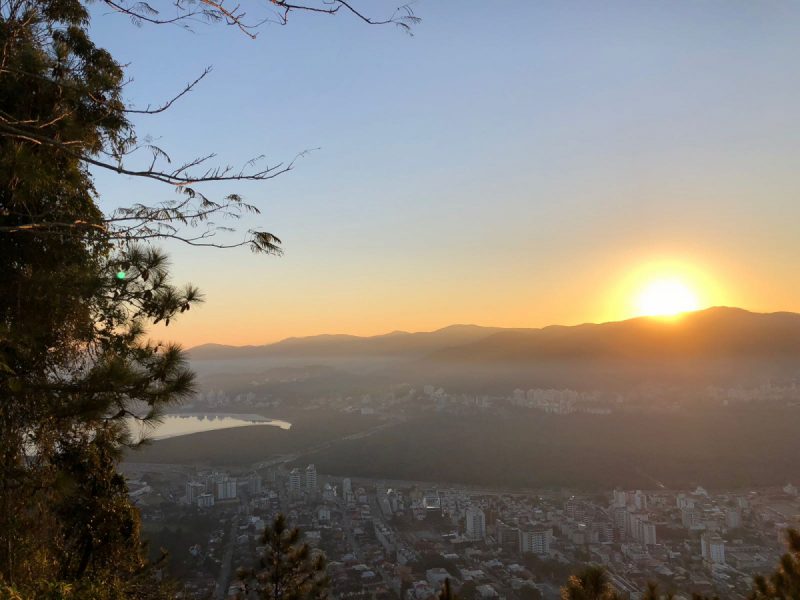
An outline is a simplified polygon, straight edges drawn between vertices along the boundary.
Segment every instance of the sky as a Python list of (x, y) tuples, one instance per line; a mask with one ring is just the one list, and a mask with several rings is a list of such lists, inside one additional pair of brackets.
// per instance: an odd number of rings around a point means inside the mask
[[(240, 164), (262, 153), (273, 164), (313, 148), (290, 173), (266, 182), (232, 182), (202, 187), (210, 196), (239, 193), (263, 211), (232, 224), (241, 230), (220, 240), (239, 240), (249, 227), (264, 229), (281, 237), (285, 254), (280, 259), (238, 250), (199, 249), (166, 242), (175, 283), (191, 282), (202, 289), (207, 300), (152, 336), (192, 346), (203, 343), (262, 344), (288, 337), (328, 333), (375, 334), (398, 330), (430, 330), (456, 323), (527, 327), (624, 319), (641, 313), (636, 301), (651, 282), (667, 278), (690, 288), (699, 306), (728, 305), (759, 311), (800, 311), (800, 238), (797, 234), (800, 136), (799, 4), (724, 0), (662, 2), (484, 1), (437, 2), (421, 0), (412, 6), (422, 22), (410, 37), (395, 27), (373, 27), (347, 16), (293, 15), (286, 26), (264, 25), (255, 41), (225, 26), (197, 24), (190, 33), (173, 26), (136, 26), (96, 4), (92, 27), (96, 41), (128, 66), (127, 101), (139, 107), (166, 99), (210, 65), (213, 73), (168, 112), (136, 120), (139, 137), (151, 136), (177, 160), (215, 151), (223, 163)], [(175, 198), (171, 187), (98, 172), (95, 177), (104, 208)], [(379, 17), (391, 11), (393, 3), (365, 1), (360, 6)], [(242, 5), (254, 17), (270, 14), (260, 3)]]

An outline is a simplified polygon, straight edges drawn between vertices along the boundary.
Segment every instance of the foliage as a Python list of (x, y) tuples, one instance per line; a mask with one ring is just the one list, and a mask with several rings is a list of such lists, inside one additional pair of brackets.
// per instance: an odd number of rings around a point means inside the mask
[[(148, 244), (165, 239), (177, 239), (192, 245), (246, 246), (256, 252), (279, 254), (281, 240), (266, 231), (250, 231), (242, 243), (226, 244), (211, 240), (217, 230), (211, 217), (234, 217), (258, 210), (233, 193), (214, 201), (197, 188), (206, 181), (268, 180), (292, 168), (293, 162), (264, 167), (257, 158), (241, 168), (209, 165), (214, 153), (176, 163), (161, 149), (138, 141), (129, 114), (154, 114), (167, 109), (206, 76), (208, 70), (161, 107), (141, 109), (127, 107), (123, 99), (124, 69), (109, 52), (96, 46), (89, 35), (89, 17), (84, 0), (0, 0), (0, 587), (0, 598), (156, 598), (168, 593), (156, 580), (158, 565), (147, 565), (140, 536), (138, 513), (130, 501), (124, 478), (115, 470), (123, 447), (139, 444), (129, 425), (138, 421), (146, 431), (169, 405), (193, 393), (193, 378), (179, 346), (149, 342), (145, 336), (147, 324), (170, 321), (202, 300), (197, 288), (171, 284), (166, 256)], [(89, 168), (167, 183), (177, 188), (178, 200), (123, 207), (108, 215), (101, 211)], [(154, 23), (185, 22), (200, 16), (250, 30), (240, 17), (216, 2), (206, 2), (199, 12), (176, 0), (176, 19), (162, 20), (157, 10), (143, 2), (128, 3), (102, 0), (104, 4), (136, 20)], [(321, 12), (333, 14), (343, 7), (367, 22), (374, 22), (343, 2), (326, 3)], [(276, 2), (285, 19), (290, 11), (315, 8)]]
[(611, 585), (606, 570), (601, 567), (595, 566), (589, 566), (579, 573), (570, 577), (565, 586), (561, 588), (561, 596), (562, 600), (617, 600), (618, 596)]
[(795, 599), (800, 598), (800, 532), (791, 528), (787, 533), (788, 552), (782, 556), (778, 568), (768, 577), (759, 576), (755, 578), (753, 591), (749, 597), (753, 600), (782, 599)]
[[(114, 246), (108, 237), (87, 167), (80, 153), (100, 153), (104, 147), (122, 147), (131, 136), (120, 95), (123, 71), (110, 55), (93, 44), (87, 34), (88, 16), (82, 4), (74, 0), (5, 2), (0, 21), (0, 40), (3, 52), (0, 74), (0, 361), (0, 453), (0, 578), (24, 597), (93, 595), (97, 597), (133, 592), (136, 576), (146, 566), (139, 550), (138, 516), (128, 497), (124, 480), (115, 470), (121, 445), (132, 442), (126, 423), (131, 419), (155, 420), (163, 407), (192, 393), (192, 377), (178, 348), (143, 341), (144, 322), (173, 317), (200, 299), (192, 287), (180, 290), (169, 284), (163, 254), (133, 245)], [(26, 134), (29, 127), (68, 146), (68, 151)], [(77, 233), (60, 229), (60, 223), (78, 223)], [(87, 592), (84, 579), (100, 586), (98, 591)], [(131, 275), (125, 279), (114, 277), (123, 268)], [(127, 592), (119, 581), (132, 582)]]
[(437, 595), (437, 600), (459, 600), (459, 596), (453, 592), (449, 578), (446, 578), (443, 583), (441, 588)]
[(642, 600), (671, 600), (674, 598), (674, 594), (670, 592), (662, 595), (656, 583), (650, 582), (647, 587), (642, 597)]
[[(777, 568), (770, 576), (758, 575), (754, 579), (752, 592), (747, 596), (751, 600), (797, 600), (800, 596), (800, 532), (790, 528), (787, 533), (788, 552), (783, 555)], [(590, 566), (578, 574), (570, 577), (566, 585), (561, 588), (561, 596), (563, 600), (613, 600), (619, 597), (610, 585), (607, 572), (600, 566)], [(676, 595), (671, 592), (661, 593), (657, 584), (650, 582), (642, 596), (643, 600), (671, 600)], [(709, 597), (693, 593), (692, 600), (719, 600), (717, 596)]]
[(318, 551), (312, 551), (308, 544), (301, 542), (301, 534), (299, 528), (288, 528), (284, 515), (278, 515), (270, 526), (266, 528), (261, 538), (261, 543), (266, 546), (258, 564), (254, 569), (240, 571), (239, 576), (247, 581), (247, 594), (251, 591), (256, 592), (259, 598), (274, 600), (322, 600), (327, 598), (329, 582), (326, 573), (326, 560), (324, 554)]

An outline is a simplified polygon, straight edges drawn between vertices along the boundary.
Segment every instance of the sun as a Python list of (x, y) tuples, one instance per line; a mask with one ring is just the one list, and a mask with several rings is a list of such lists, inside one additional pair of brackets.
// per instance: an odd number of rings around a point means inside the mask
[(689, 286), (679, 279), (659, 279), (649, 283), (639, 294), (636, 301), (637, 312), (643, 316), (673, 316), (684, 312), (698, 310), (700, 305), (697, 295)]

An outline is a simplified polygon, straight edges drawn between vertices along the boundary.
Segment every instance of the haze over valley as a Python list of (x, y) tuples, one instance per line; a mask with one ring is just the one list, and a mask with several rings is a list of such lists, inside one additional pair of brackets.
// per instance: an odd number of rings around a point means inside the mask
[(263, 346), (236, 347), (207, 344), (190, 350), (192, 365), (200, 373), (201, 391), (183, 410), (256, 413), (292, 421), (290, 431), (261, 428), (209, 432), (161, 441), (128, 457), (134, 461), (238, 466), (273, 460), (314, 462), (322, 472), (418, 481), (464, 483), (515, 489), (558, 486), (595, 489), (612, 484), (630, 487), (705, 485), (727, 487), (776, 485), (794, 478), (800, 439), (793, 433), (800, 424), (800, 315), (792, 313), (757, 314), (740, 309), (719, 307), (668, 317), (641, 317), (620, 322), (512, 330), (459, 324), (432, 332), (398, 332), (372, 337), (329, 335), (290, 339)]

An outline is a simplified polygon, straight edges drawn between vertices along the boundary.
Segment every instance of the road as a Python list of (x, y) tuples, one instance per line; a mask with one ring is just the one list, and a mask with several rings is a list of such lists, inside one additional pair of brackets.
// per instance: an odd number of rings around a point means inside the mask
[(228, 588), (231, 578), (233, 554), (236, 541), (236, 537), (238, 525), (238, 517), (233, 515), (228, 538), (223, 552), (222, 561), (220, 568), (220, 573), (218, 577), (213, 596), (214, 600), (222, 600), (226, 597)]

